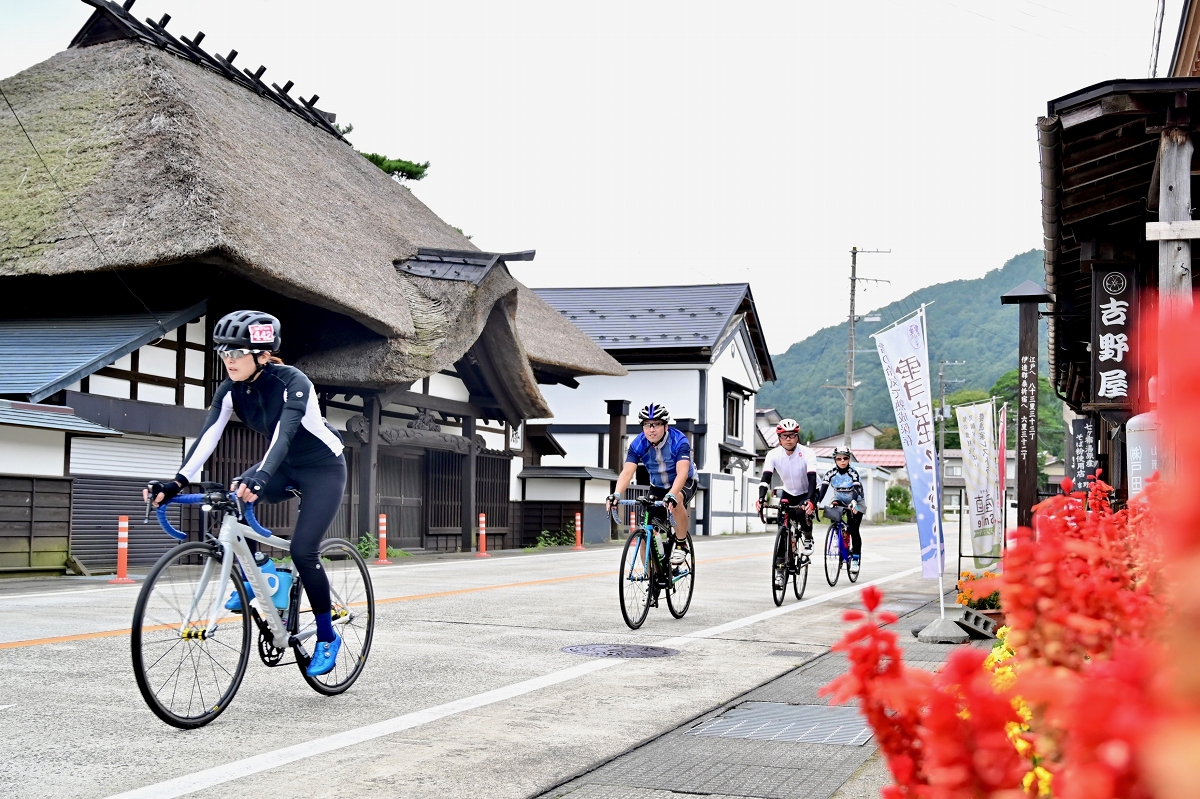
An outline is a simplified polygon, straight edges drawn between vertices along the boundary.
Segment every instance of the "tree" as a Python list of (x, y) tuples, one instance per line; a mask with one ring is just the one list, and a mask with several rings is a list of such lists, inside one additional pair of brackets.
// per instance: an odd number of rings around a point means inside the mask
[(391, 159), (384, 155), (375, 153), (360, 153), (368, 160), (399, 181), (406, 180), (420, 181), (425, 175), (430, 165), (428, 161), (422, 164), (400, 159)]
[(876, 438), (875, 445), (877, 449), (898, 449), (902, 448), (902, 443), (899, 434), (898, 426), (883, 426), (881, 435)]
[[(966, 388), (948, 394), (946, 398), (946, 404), (950, 411), (945, 423), (945, 445), (949, 448), (961, 448), (961, 443), (959, 438), (957, 417), (953, 410), (955, 406), (989, 400), (992, 395), (984, 390)], [(939, 405), (940, 398), (934, 398), (935, 408)]]

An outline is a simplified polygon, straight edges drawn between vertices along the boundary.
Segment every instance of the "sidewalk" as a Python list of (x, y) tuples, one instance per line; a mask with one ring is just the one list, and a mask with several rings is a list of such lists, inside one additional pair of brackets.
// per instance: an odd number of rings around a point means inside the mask
[[(680, 799), (699, 795), (720, 799), (874, 799), (891, 775), (859, 713), (846, 709), (825, 710), (827, 700), (818, 696), (819, 688), (846, 671), (844, 654), (831, 652), (815, 653), (796, 652), (797, 668), (603, 764), (540, 795), (540, 799)], [(924, 603), (928, 595), (888, 594), (884, 608), (901, 615), (895, 626), (908, 664), (930, 670), (940, 667), (956, 646), (921, 644), (911, 633), (939, 616), (935, 601), (914, 608), (913, 599)], [(851, 745), (786, 740), (786, 736), (801, 737), (792, 731), (820, 724), (823, 738), (846, 737)], [(975, 641), (970, 645), (990, 647), (992, 641)], [(788, 727), (787, 720), (803, 719)], [(734, 736), (752, 734), (755, 738)]]

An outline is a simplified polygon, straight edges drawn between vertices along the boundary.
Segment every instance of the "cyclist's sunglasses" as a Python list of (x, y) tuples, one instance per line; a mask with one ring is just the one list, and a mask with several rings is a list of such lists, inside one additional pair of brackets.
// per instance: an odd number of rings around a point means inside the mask
[(224, 360), (236, 360), (248, 355), (259, 352), (258, 350), (254, 350), (247, 348), (237, 348), (218, 351), (218, 355)]
[(642, 423), (642, 427), (644, 428), (667, 427), (666, 422), (660, 421), (646, 421)]
[(798, 433), (791, 433), (785, 432), (778, 435), (779, 439), (789, 438), (794, 439), (798, 439)]

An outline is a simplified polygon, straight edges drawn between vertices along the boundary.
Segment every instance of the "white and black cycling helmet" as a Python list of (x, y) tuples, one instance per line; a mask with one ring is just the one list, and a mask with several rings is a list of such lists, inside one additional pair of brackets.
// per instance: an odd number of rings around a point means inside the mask
[(852, 457), (852, 452), (850, 448), (842, 446), (833, 448), (832, 457), (844, 456), (848, 458)]
[(787, 418), (782, 420), (777, 424), (776, 429), (777, 435), (783, 433), (800, 433), (800, 425), (793, 419)]
[(669, 423), (670, 414), (668, 409), (664, 405), (658, 404), (649, 404), (641, 409), (638, 414), (640, 422), (644, 423), (648, 421), (661, 421), (666, 424)]
[(244, 348), (256, 352), (277, 352), (281, 345), (281, 323), (275, 316), (262, 312), (250, 310), (240, 310), (225, 315), (216, 324), (213, 331), (213, 341), (218, 352)]

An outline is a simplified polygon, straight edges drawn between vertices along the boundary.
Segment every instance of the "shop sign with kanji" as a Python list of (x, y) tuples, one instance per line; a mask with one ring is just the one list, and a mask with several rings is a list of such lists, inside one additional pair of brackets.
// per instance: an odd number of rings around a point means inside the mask
[(1092, 314), (1091, 337), (1092, 383), (1091, 404), (1114, 408), (1132, 408), (1137, 388), (1136, 367), (1135, 316), (1137, 312), (1137, 295), (1136, 272), (1130, 268), (1097, 267), (1092, 272)]

